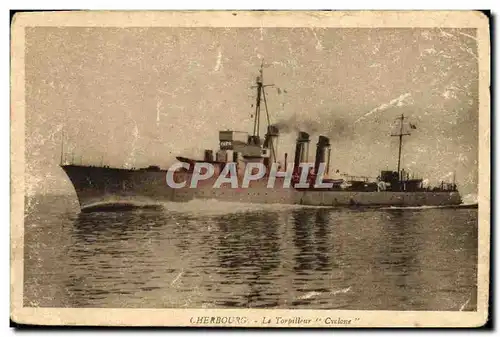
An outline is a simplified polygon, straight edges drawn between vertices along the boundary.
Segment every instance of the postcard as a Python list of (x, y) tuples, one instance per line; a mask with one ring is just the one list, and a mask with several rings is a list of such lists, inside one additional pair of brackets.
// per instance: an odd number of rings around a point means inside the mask
[(490, 40), (488, 16), (478, 11), (65, 11), (17, 13), (11, 20), (11, 320), (18, 324), (92, 326), (236, 327), (291, 328), (410, 327), (475, 327), (485, 325), (488, 315), (490, 252)]

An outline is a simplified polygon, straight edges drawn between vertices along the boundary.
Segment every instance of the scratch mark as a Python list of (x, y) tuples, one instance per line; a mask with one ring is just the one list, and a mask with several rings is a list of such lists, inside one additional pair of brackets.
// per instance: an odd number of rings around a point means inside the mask
[(334, 295), (341, 293), (346, 293), (350, 291), (351, 287), (350, 285), (348, 288), (340, 289), (341, 290), (332, 291), (331, 294)]
[(400, 107), (410, 103), (411, 102), (405, 102), (407, 99), (411, 97), (411, 93), (405, 93), (394, 99), (393, 99), (387, 103), (385, 103), (371, 110), (367, 113), (357, 119), (354, 123), (356, 123), (377, 112), (380, 112), (386, 110), (391, 107), (396, 106)]
[(438, 53), (437, 52), (434, 48), (426, 48), (428, 49), (424, 49), (424, 52), (428, 54), (432, 54), (431, 55)]
[(183, 274), (183, 270), (182, 270), (171, 283), (171, 285), (175, 285), (175, 284), (180, 278)]
[(125, 162), (125, 166), (128, 167), (132, 166), (132, 162), (135, 160), (136, 146), (137, 141), (139, 136), (139, 132), (138, 127), (136, 121), (132, 119), (133, 123), (134, 123), (134, 127), (132, 135), (133, 137), (132, 144), (132, 148), (128, 157), (126, 161)]
[(321, 293), (313, 291), (311, 292), (309, 292), (297, 298), (300, 299), (309, 299), (316, 296), (320, 295)]
[(157, 89), (157, 91), (171, 96), (171, 97), (175, 97), (177, 96), (176, 93), (179, 89), (180, 88), (176, 88), (173, 92), (170, 92), (165, 90)]
[(463, 311), (466, 306), (469, 302), (470, 300), (470, 296), (465, 303), (460, 307), (459, 311)]
[(159, 126), (160, 118), (160, 108), (162, 103), (160, 98), (159, 100), (157, 97), (156, 110), (156, 120), (157, 126)]
[(468, 37), (476, 41), (477, 41), (477, 38), (471, 35), (458, 31), (457, 33), (464, 36)]
[(215, 72), (219, 71), (222, 67), (222, 51), (220, 47), (219, 46), (218, 51), (217, 58), (215, 67), (214, 68), (214, 72)]
[[(309, 299), (315, 297), (316, 297), (322, 294), (321, 292), (311, 291), (297, 298), (302, 300), (306, 299)], [(350, 291), (351, 287), (351, 286), (348, 287), (343, 289), (337, 290), (330, 292), (331, 295), (336, 295), (342, 293), (346, 293)]]
[(458, 47), (463, 51), (464, 51), (475, 58), (477, 61), (478, 57), (478, 56), (473, 53), (471, 49), (472, 48), (465, 48), (461, 46)]
[(317, 51), (323, 50), (323, 45), (322, 47), (321, 41), (318, 37), (316, 33), (312, 27), (311, 30), (317, 42), (315, 47)]
[[(478, 56), (473, 53), (471, 49), (472, 48), (465, 47), (464, 49), (463, 45), (457, 43), (457, 45), (461, 50), (466, 52), (472, 56), (477, 60), (478, 58)], [(441, 36), (445, 37), (449, 37), (455, 39), (456, 41), (457, 37), (455, 35), (445, 32), (441, 29), (440, 28)], [(465, 36), (474, 40), (477, 41), (477, 38), (471, 35), (458, 31), (456, 32), (459, 34)]]
[(448, 37), (455, 38), (455, 36), (453, 34), (446, 32), (440, 28), (439, 31), (440, 29), (440, 36), (443, 37)]

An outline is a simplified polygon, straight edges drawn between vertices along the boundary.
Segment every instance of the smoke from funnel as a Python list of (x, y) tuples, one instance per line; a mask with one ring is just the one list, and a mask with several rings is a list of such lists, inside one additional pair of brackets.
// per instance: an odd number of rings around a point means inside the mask
[(280, 131), (280, 132), (285, 134), (290, 133), (296, 133), (300, 131), (305, 131), (312, 135), (320, 133), (325, 135), (333, 141), (352, 138), (354, 134), (354, 121), (350, 121), (346, 119), (335, 117), (333, 114), (328, 116), (318, 116), (315, 118), (306, 119), (307, 115), (299, 119), (296, 115), (295, 115), (288, 119), (283, 119), (274, 124)]

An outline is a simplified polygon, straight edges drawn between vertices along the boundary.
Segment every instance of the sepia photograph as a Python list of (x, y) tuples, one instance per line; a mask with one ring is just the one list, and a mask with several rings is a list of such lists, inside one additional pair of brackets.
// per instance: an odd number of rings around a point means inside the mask
[(489, 18), (479, 11), (350, 11), (274, 11), (161, 11), (125, 12), (77, 11), (16, 13), (11, 26), (11, 319), (18, 324), (110, 326), (272, 327), (468, 327), (485, 325), (488, 313), (490, 234), (490, 51)]

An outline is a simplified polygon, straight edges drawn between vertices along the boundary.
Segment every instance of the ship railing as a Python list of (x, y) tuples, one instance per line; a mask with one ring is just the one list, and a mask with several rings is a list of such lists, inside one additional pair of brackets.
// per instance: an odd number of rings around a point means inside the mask
[(374, 177), (364, 176), (358, 176), (346, 174), (341, 174), (342, 177), (347, 181), (355, 181), (372, 182), (376, 182), (377, 180), (378, 179)]

